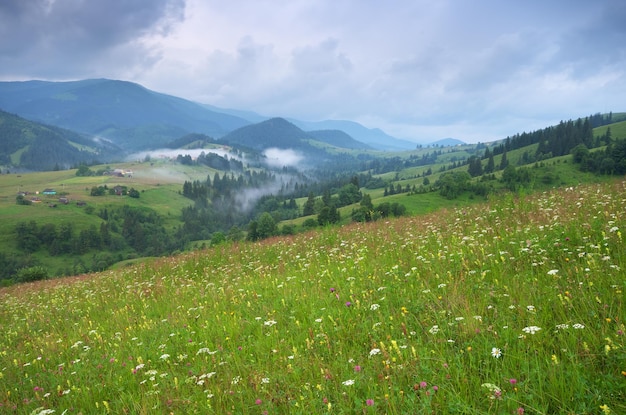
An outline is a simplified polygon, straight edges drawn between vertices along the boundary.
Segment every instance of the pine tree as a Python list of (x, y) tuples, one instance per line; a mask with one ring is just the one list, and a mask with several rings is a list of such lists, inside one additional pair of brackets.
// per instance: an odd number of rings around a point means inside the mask
[(302, 215), (305, 216), (313, 215), (315, 212), (315, 197), (313, 193), (314, 192), (310, 192), (307, 200), (305, 203), (304, 202)]
[(499, 170), (504, 170), (509, 164), (509, 163), (507, 159), (507, 153), (505, 149), (504, 152), (503, 151), (502, 156), (501, 161), (499, 166)]
[(258, 225), (257, 221), (253, 220), (252, 222), (251, 220), (248, 226), (248, 230), (247, 239), (250, 241), (255, 241), (259, 239), (258, 229)]
[(484, 170), (484, 173), (489, 174), (493, 173), (495, 169), (495, 163), (493, 153), (487, 148), (485, 152), (485, 155), (487, 159), (488, 159), (487, 164)]
[(468, 161), (468, 173), (469, 173), (471, 177), (476, 177), (482, 175), (483, 173), (482, 163), (479, 157), (475, 156), (471, 156)]

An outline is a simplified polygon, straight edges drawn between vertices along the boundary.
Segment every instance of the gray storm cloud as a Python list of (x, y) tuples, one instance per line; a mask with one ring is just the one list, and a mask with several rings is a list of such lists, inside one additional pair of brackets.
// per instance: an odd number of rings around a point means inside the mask
[[(141, 39), (150, 36), (167, 34), (172, 26), (184, 18), (185, 0), (121, 0), (99, 1), (65, 0), (33, 0), (19, 1), (9, 0), (0, 2), (0, 64), (5, 75), (23, 73), (20, 77), (75, 77), (77, 72), (97, 72), (105, 68), (104, 75), (111, 72), (112, 62), (119, 69), (135, 64), (144, 63), (155, 53), (142, 44)], [(30, 74), (24, 73), (26, 67)]]

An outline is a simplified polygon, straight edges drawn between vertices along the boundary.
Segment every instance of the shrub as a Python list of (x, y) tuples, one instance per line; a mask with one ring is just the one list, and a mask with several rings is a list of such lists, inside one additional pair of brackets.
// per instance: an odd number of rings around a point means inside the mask
[(311, 229), (317, 227), (318, 223), (317, 220), (316, 220), (312, 218), (308, 218), (303, 222), (302, 227), (305, 229)]
[(18, 195), (16, 198), (16, 203), (19, 205), (31, 205), (32, 203), (33, 202), (27, 199), (22, 195)]
[(15, 280), (18, 283), (26, 282), (30, 282), (47, 279), (49, 278), (48, 271), (44, 267), (40, 266), (32, 266), (34, 267), (23, 268), (18, 271)]

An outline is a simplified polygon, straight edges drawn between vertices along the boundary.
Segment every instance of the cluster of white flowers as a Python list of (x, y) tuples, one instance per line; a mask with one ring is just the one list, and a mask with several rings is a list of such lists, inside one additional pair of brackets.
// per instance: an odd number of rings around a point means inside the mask
[(344, 384), (342, 385), (349, 386), (354, 385), (355, 381), (353, 379), (349, 379), (341, 383)]
[[(570, 328), (570, 325), (568, 324), (560, 324), (556, 325), (556, 327), (557, 330), (565, 330)], [(584, 329), (585, 327), (584, 325), (579, 323), (576, 323), (571, 326), (571, 327), (575, 329)]]
[(381, 353), (381, 350), (377, 348), (375, 348), (373, 349), (369, 352), (370, 357), (371, 356), (373, 356)]
[(202, 348), (197, 351), (196, 355), (205, 354), (213, 355), (214, 354), (218, 352), (216, 351), (210, 351), (210, 349), (208, 348)]
[(429, 329), (429, 333), (431, 334), (435, 334), (439, 332), (439, 329), (438, 325), (435, 325)]
[(380, 307), (379, 304), (373, 304), (370, 306), (370, 310), (374, 311), (378, 309)]
[(205, 380), (210, 378), (216, 374), (216, 372), (208, 372), (210, 373), (203, 374), (198, 377), (197, 378), (197, 384), (200, 385), (204, 384)]
[(267, 320), (269, 321), (265, 321), (264, 324), (266, 326), (270, 326), (270, 327), (278, 323), (274, 320)]
[(498, 386), (494, 384), (489, 383), (485, 383), (480, 386), (486, 388), (490, 391), (490, 395), (489, 398), (492, 399), (500, 399), (502, 392), (501, 388)]
[(533, 335), (537, 332), (541, 330), (541, 328), (536, 326), (527, 326), (529, 327), (525, 327), (521, 330), (528, 334), (533, 334)]

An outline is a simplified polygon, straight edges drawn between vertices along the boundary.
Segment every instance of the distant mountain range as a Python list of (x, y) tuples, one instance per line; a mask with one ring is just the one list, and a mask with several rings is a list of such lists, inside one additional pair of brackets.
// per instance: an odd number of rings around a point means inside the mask
[(373, 148), (360, 141), (358, 141), (353, 138), (344, 131), (328, 129), (329, 130), (322, 130), (308, 131), (307, 134), (318, 141), (342, 148), (362, 150), (369, 150)]
[[(23, 170), (43, 170), (66, 169), (82, 163), (107, 162), (123, 159), (127, 153), (109, 141), (57, 127), (41, 124), (0, 110), (0, 166), (10, 166), (14, 169)], [(181, 149), (181, 153), (190, 148), (204, 148), (208, 145), (222, 144), (246, 151), (260, 154), (272, 148), (295, 150), (300, 156), (305, 156), (309, 162), (323, 162), (332, 159), (338, 150), (355, 149), (365, 150), (370, 149), (366, 144), (356, 141), (342, 131), (332, 130), (325, 130), (306, 132), (283, 118), (273, 118), (239, 128), (216, 140), (207, 135), (199, 133), (191, 133), (167, 143), (163, 147), (174, 149)]]
[(230, 115), (212, 111), (198, 104), (179, 98), (154, 92), (134, 83), (102, 79), (93, 79), (73, 82), (50, 82), (38, 81), (16, 82), (0, 82), (0, 108), (31, 120), (105, 138), (115, 143), (125, 150), (132, 151), (158, 147), (166, 143), (189, 133), (201, 133), (215, 137), (219, 137), (235, 129), (250, 124), (247, 120)]
[(331, 120), (311, 122), (290, 119), (294, 124), (307, 131), (312, 130), (338, 130), (342, 131), (359, 141), (366, 144), (371, 147), (378, 150), (389, 151), (408, 150), (416, 148), (417, 144), (390, 136), (378, 128), (370, 129), (356, 122), (343, 120)]
[[(158, 148), (188, 134), (195, 133), (204, 134), (217, 139), (227, 136), (240, 128), (268, 120), (269, 118), (252, 112), (219, 108), (152, 91), (140, 85), (130, 82), (105, 79), (91, 79), (69, 82), (26, 81), (22, 82), (0, 82), (0, 109), (43, 124), (55, 126), (106, 139), (128, 152)], [(320, 140), (339, 147), (354, 148), (363, 148), (360, 143), (377, 150), (404, 150), (416, 148), (416, 144), (389, 136), (379, 129), (369, 129), (355, 122), (332, 120), (316, 122), (288, 120), (303, 131), (316, 131), (307, 138), (316, 137)], [(331, 132), (319, 133), (320, 130), (336, 130), (344, 133)]]

